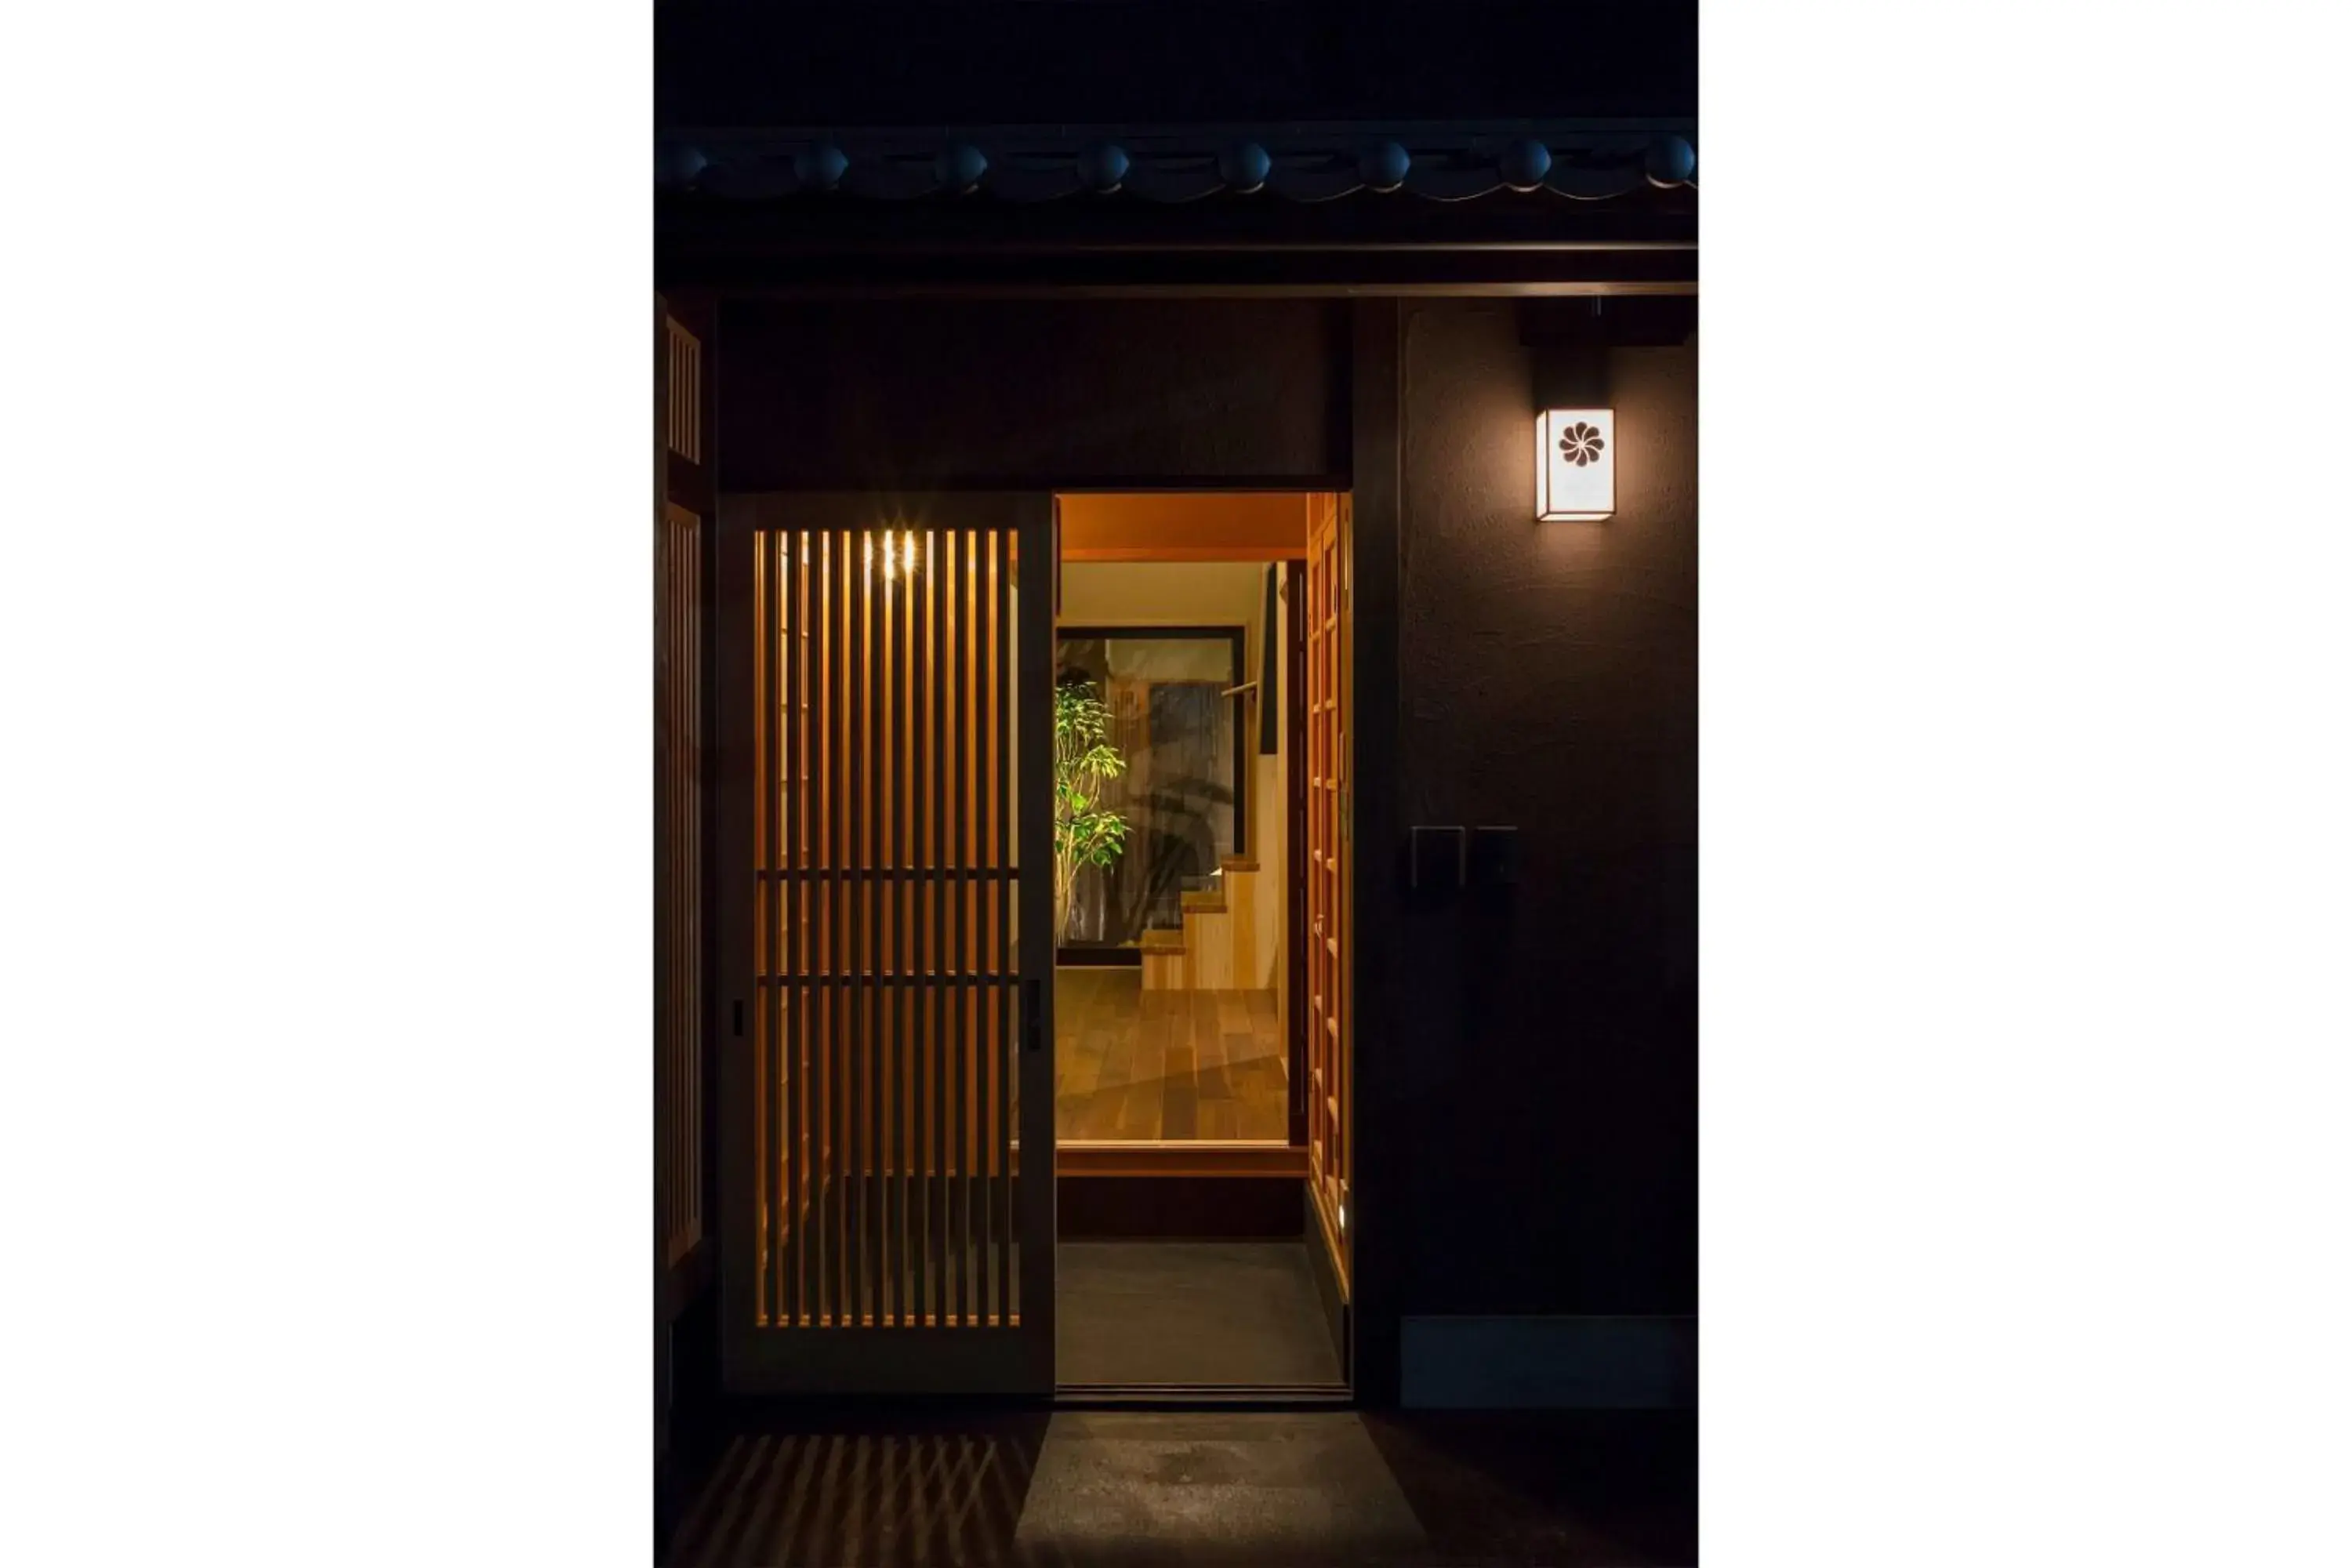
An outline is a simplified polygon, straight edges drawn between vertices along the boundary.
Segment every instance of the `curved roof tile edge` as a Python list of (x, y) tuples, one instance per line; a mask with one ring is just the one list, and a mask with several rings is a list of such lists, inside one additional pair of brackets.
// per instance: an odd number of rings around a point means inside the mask
[(1352, 127), (1286, 128), (1255, 135), (1181, 128), (1145, 128), (1112, 134), (1026, 129), (967, 133), (903, 131), (672, 132), (656, 138), (656, 185), (749, 201), (834, 192), (886, 202), (979, 193), (1014, 204), (1047, 201), (1086, 193), (1177, 204), (1223, 193), (1267, 194), (1297, 202), (1320, 202), (1363, 193), (1400, 192), (1440, 202), (1462, 201), (1507, 189), (1591, 200), (1626, 195), (1646, 184), (1661, 188), (1696, 187), (1696, 127), (1689, 123), (1582, 123), (1570, 126), (1417, 127), (1391, 135)]

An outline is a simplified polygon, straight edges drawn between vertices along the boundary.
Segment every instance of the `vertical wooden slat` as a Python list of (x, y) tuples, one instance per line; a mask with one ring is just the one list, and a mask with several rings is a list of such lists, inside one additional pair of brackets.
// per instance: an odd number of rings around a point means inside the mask
[(887, 1145), (890, 1049), (889, 908), (890, 879), (889, 799), (893, 786), (887, 737), (892, 676), (889, 632), (890, 575), (887, 534), (869, 533), (866, 588), (868, 618), (869, 686), (866, 702), (870, 815), (869, 870), (866, 884), (869, 921), (869, 1021), (868, 1181), (871, 1294), (870, 1321), (879, 1326), (892, 1321), (890, 1240), (893, 1226)]
[(966, 949), (973, 975), (971, 1020), (963, 1055), (968, 1097), (965, 1133), (970, 1141), (970, 1158), (966, 1167), (970, 1205), (969, 1258), (972, 1282), (972, 1322), (983, 1327), (990, 1319), (990, 1236), (987, 1184), (993, 1169), (987, 1144), (987, 1054), (993, 1001), (989, 922), (992, 913), (988, 892), (991, 715), (989, 676), (992, 643), (987, 581), (989, 532), (976, 531), (967, 535), (971, 553), (966, 575), (971, 620), (966, 646), (971, 663), (970, 716), (971, 750), (966, 784), (971, 838), (967, 862), (972, 927)]
[(789, 1323), (789, 1273), (785, 1259), (796, 1225), (790, 1172), (792, 1151), (790, 1104), (794, 1086), (788, 1046), (796, 988), (788, 954), (793, 925), (786, 821), (791, 761), (790, 698), (785, 659), (793, 625), (784, 554), (788, 537), (781, 529), (763, 532), (760, 546), (767, 559), (773, 608), (769, 616), (770, 644), (763, 653), (775, 676), (768, 689), (765, 717), (776, 739), (770, 751), (773, 773), (769, 784), (768, 884), (766, 900), (772, 922), (770, 964), (776, 1027), (765, 1047), (772, 1061), (773, 1087), (763, 1105), (773, 1121), (768, 1163), (776, 1207), (772, 1260), (774, 1321)]
[(799, 542), (803, 583), (800, 710), (801, 731), (800, 855), (807, 869), (801, 896), (804, 929), (799, 947), (804, 1012), (799, 1058), (803, 1085), (799, 1111), (803, 1184), (799, 1321), (813, 1325), (823, 1318), (825, 1249), (826, 1182), (823, 1111), (825, 1084), (823, 1065), (830, 1015), (823, 978), (826, 967), (824, 943), (830, 922), (824, 868), (828, 860), (824, 824), (826, 744), (823, 688), (826, 644), (826, 558), (814, 552), (813, 535), (803, 532)]
[(779, 879), (776, 903), (783, 931), (779, 987), (783, 998), (782, 1058), (780, 1069), (784, 1089), (779, 1143), (782, 1151), (786, 1233), (781, 1240), (782, 1321), (798, 1323), (802, 1235), (800, 1107), (805, 1096), (799, 1051), (801, 1016), (806, 996), (805, 970), (798, 953), (803, 928), (803, 869), (797, 830), (804, 764), (801, 740), (800, 653), (803, 633), (797, 530), (777, 533), (777, 558), (782, 588), (780, 624), (782, 676), (777, 718), (782, 739), (778, 798)]
[(666, 447), (698, 466), (701, 464), (700, 342), (674, 319), (667, 321), (665, 363), (667, 394), (662, 429)]
[[(927, 725), (929, 682), (929, 595), (932, 581), (928, 561), (910, 559), (908, 584), (908, 615), (910, 677), (908, 725), (909, 862), (924, 870), (908, 878), (916, 890), (909, 909), (908, 961), (910, 965), (909, 1169), (911, 1219), (908, 1236), (909, 1298), (913, 1321), (919, 1325), (929, 1320), (930, 1190), (925, 1156), (929, 1111), (933, 1091), (928, 1055), (930, 988), (928, 958), (929, 911), (934, 885), (929, 877)], [(922, 536), (924, 555), (928, 555), (929, 533)], [(925, 568), (917, 576), (915, 560)]]
[(906, 870), (903, 816), (905, 759), (902, 736), (907, 658), (903, 625), (906, 577), (896, 563), (897, 539), (886, 537), (885, 599), (887, 712), (884, 740), (888, 773), (887, 818), (889, 881), (887, 885), (889, 967), (887, 997), (889, 1020), (887, 1066), (889, 1077), (887, 1154), (889, 1211), (886, 1224), (887, 1291), (894, 1324), (906, 1322), (906, 1279), (904, 1238), (909, 1222), (904, 1173), (905, 1099), (908, 1093), (903, 1048), (906, 978), (904, 942), (905, 894), (911, 882)]
[(835, 695), (839, 666), (836, 628), (840, 613), (835, 536), (826, 531), (816, 536), (822, 602), (815, 649), (820, 665), (811, 703), (810, 728), (817, 739), (818, 820), (812, 846), (823, 873), (814, 890), (821, 921), (814, 995), (821, 1013), (820, 1034), (812, 1052), (815, 1087), (811, 1159), (819, 1171), (814, 1235), (819, 1257), (814, 1268), (812, 1314), (822, 1321), (837, 1321), (836, 1281), (839, 1268), (838, 1173), (835, 1168), (835, 1106), (837, 1096), (836, 1038), (839, 1023), (839, 998), (835, 985), (840, 936), (837, 764), (841, 752), (835, 728), (841, 709)]
[(848, 682), (850, 557), (848, 534), (827, 532), (829, 595), (827, 726), (832, 768), (828, 820), (831, 857), (829, 870), (833, 926), (829, 944), (826, 994), (829, 1006), (827, 1131), (831, 1243), (828, 1258), (827, 1298), (833, 1323), (846, 1324), (849, 1307), (848, 1058), (851, 992), (845, 982), (851, 947), (849, 853), (850, 704), (845, 700)]
[(785, 775), (782, 658), (785, 611), (775, 531), (755, 534), (761, 586), (760, 633), (761, 722), (766, 740), (761, 754), (760, 914), (764, 984), (757, 999), (761, 1019), (757, 1034), (761, 1171), (766, 1223), (761, 1239), (763, 1305), (772, 1321), (781, 1321), (783, 1310), (782, 1252), (792, 1219), (782, 1173), (789, 1149), (784, 1107), (788, 1088), (782, 1045), (790, 990), (782, 959), (785, 921), (782, 878), (782, 794)]
[(929, 537), (932, 698), (931, 703), (932, 751), (928, 780), (932, 806), (931, 857), (936, 874), (931, 915), (932, 1009), (935, 1022), (929, 1100), (932, 1110), (931, 1154), (935, 1201), (928, 1238), (935, 1263), (936, 1321), (944, 1324), (948, 1317), (950, 1180), (947, 1163), (947, 1137), (950, 1116), (947, 1068), (952, 1040), (952, 987), (949, 940), (949, 904), (956, 887), (948, 849), (948, 718), (954, 689), (950, 664), (952, 568), (949, 547), (952, 535), (934, 529)]
[(998, 647), (991, 579), (996, 535), (985, 531), (974, 534), (975, 758), (974, 806), (977, 931), (973, 967), (986, 977), (977, 988), (978, 1015), (972, 1041), (974, 1187), (974, 1286), (976, 1319), (982, 1326), (993, 1322), (992, 1184), (996, 1173), (992, 1137), (992, 1054), (998, 966), (993, 961), (993, 885), (988, 874), (993, 866), (993, 785), (996, 730), (993, 674)]
[(971, 814), (972, 658), (971, 587), (972, 534), (960, 530), (951, 534), (950, 584), (955, 613), (951, 636), (953, 712), (953, 761), (948, 777), (956, 800), (953, 960), (957, 972), (952, 991), (957, 1015), (950, 1043), (952, 1063), (951, 1109), (954, 1142), (951, 1249), (956, 1289), (953, 1322), (962, 1326), (971, 1322), (971, 1162), (969, 1158), (970, 1068), (976, 992), (970, 958), (973, 938), (969, 870), (972, 848)]
[(914, 651), (910, 622), (915, 581), (909, 535), (902, 529), (898, 541), (900, 557), (892, 609), (893, 639), (897, 653), (892, 689), (892, 823), (895, 876), (892, 904), (893, 1012), (892, 1176), (897, 1222), (893, 1236), (894, 1267), (893, 1288), (901, 1323), (919, 1321), (915, 1310), (910, 1242), (914, 1228), (913, 1190), (909, 1178), (908, 1129), (917, 1088), (909, 1043), (913, 1024), (908, 926), (919, 881), (910, 847), (911, 763), (907, 735), (914, 675)]
[(1012, 1246), (1014, 1234), (1011, 1120), (1017, 983), (1013, 958), (1011, 913), (1013, 887), (1011, 826), (1013, 725), (1011, 703), (1013, 637), (1011, 612), (1013, 533), (1002, 530), (992, 535), (992, 570), (994, 601), (992, 631), (993, 689), (995, 875), (992, 885), (996, 906), (994, 968), (998, 973), (995, 1041), (992, 1054), (995, 1128), (991, 1148), (996, 1173), (991, 1186), (992, 1226), (997, 1237), (997, 1322), (1009, 1325), (1012, 1312)]
[(972, 1219), (974, 1321), (979, 1327), (992, 1322), (992, 1256), (989, 1184), (993, 1178), (993, 1157), (990, 1147), (989, 1055), (993, 1019), (992, 908), (988, 874), (992, 858), (990, 781), (992, 777), (992, 658), (995, 649), (988, 575), (992, 533), (974, 532), (972, 574), (975, 682), (973, 700), (974, 778), (972, 782), (975, 936), (972, 961), (976, 973), (984, 977), (975, 984), (975, 1016), (970, 1056), (972, 1103)]
[(782, 601), (772, 531), (754, 533), (759, 670), (755, 687), (760, 705), (757, 909), (761, 985), (754, 999), (760, 1016), (754, 1037), (759, 1130), (755, 1140), (761, 1201), (760, 1269), (761, 1314), (773, 1322), (781, 1310), (779, 1248), (785, 1219), (785, 1205), (776, 1181), (782, 1146), (782, 1117), (777, 1112), (783, 1091), (778, 1058), (784, 1005), (778, 868), (781, 857), (778, 827), (782, 766), (780, 637)]
[(814, 1164), (812, 1042), (818, 1016), (819, 992), (809, 982), (816, 967), (814, 943), (819, 898), (811, 872), (815, 859), (811, 844), (811, 814), (814, 805), (814, 772), (810, 692), (814, 642), (812, 616), (821, 601), (814, 587), (809, 533), (795, 530), (792, 545), (795, 565), (794, 634), (790, 646), (794, 673), (792, 684), (794, 767), (788, 828), (800, 874), (793, 907), (797, 923), (792, 942), (795, 973), (802, 977), (797, 998), (793, 1068), (801, 1087), (795, 1093), (793, 1139), (798, 1190), (793, 1256), (794, 1287), (793, 1308), (795, 1321), (804, 1325), (810, 1321), (809, 1279), (814, 1258), (809, 1233), (816, 1172)]
[(898, 994), (905, 1017), (900, 1063), (907, 1063), (901, 1095), (905, 1117), (898, 1169), (907, 1226), (900, 1242), (910, 1321), (922, 1322), (922, 1216), (927, 1211), (922, 1186), (922, 1112), (924, 1090), (922, 1062), (922, 910), (930, 891), (922, 873), (922, 694), (927, 686), (922, 659), (922, 590), (915, 565), (915, 532), (903, 531), (898, 538), (901, 627), (898, 641), (906, 650), (906, 704), (898, 729), (898, 795), (906, 829), (898, 910)]
[(921, 919), (926, 895), (922, 850), (921, 694), (923, 688), (920, 595), (912, 533), (902, 531), (898, 616), (903, 662), (901, 706), (897, 742), (901, 779), (898, 805), (902, 837), (897, 951), (900, 971), (898, 988), (901, 1030), (898, 1058), (901, 1072), (898, 1178), (901, 1196), (900, 1271), (909, 1324), (922, 1322), (924, 1268), (919, 1232), (925, 1207), (920, 1172), (922, 1088), (921, 1034)]
[(859, 981), (864, 1016), (860, 1084), (864, 1225), (861, 1229), (863, 1321), (878, 1326), (886, 1321), (887, 1189), (884, 1169), (887, 1003), (884, 920), (887, 763), (882, 740), (887, 673), (882, 668), (887, 617), (882, 595), (881, 545), (875, 532), (866, 531), (860, 602), (862, 637), (861, 762), (866, 771), (861, 802), (861, 842), (864, 858), (862, 916), (863, 963)]
[(792, 1138), (798, 1193), (794, 1222), (793, 1321), (804, 1327), (814, 1323), (822, 1307), (814, 1290), (822, 1273), (824, 1173), (816, 1130), (822, 1086), (817, 1069), (824, 1016), (820, 974), (824, 885), (814, 870), (823, 859), (815, 831), (818, 797), (812, 784), (819, 767), (822, 737), (814, 725), (810, 697), (823, 647), (816, 626), (822, 614), (821, 567), (808, 553), (808, 535), (796, 530), (788, 536), (795, 564), (794, 633), (787, 649), (797, 673), (790, 689), (793, 762), (787, 829), (799, 875), (791, 909), (797, 926), (789, 940), (795, 986), (795, 1047), (791, 1069), (797, 1076)]
[(868, 837), (872, 831), (873, 742), (866, 723), (874, 691), (867, 658), (874, 652), (868, 609), (870, 568), (865, 551), (873, 548), (873, 533), (858, 528), (849, 538), (849, 795), (843, 803), (849, 827), (849, 885), (854, 898), (849, 923), (849, 1169), (856, 1179), (856, 1214), (849, 1238), (849, 1322), (864, 1323), (873, 1302), (873, 1187), (868, 1172), (874, 1160), (867, 1122), (873, 1109), (873, 1016), (866, 971), (873, 961), (873, 944), (865, 934), (871, 892), (865, 876), (874, 868)]
[[(769, 747), (773, 743), (766, 714), (770, 697), (767, 664), (761, 652), (767, 639), (771, 612), (765, 562), (756, 533), (751, 541), (753, 647), (752, 693), (754, 702), (753, 758), (753, 967), (755, 973), (764, 971), (768, 919), (763, 879), (758, 873), (766, 864), (768, 825), (764, 806)], [(764, 1117), (753, 1118), (755, 1233), (751, 1251), (757, 1286), (758, 1310), (763, 1315), (771, 1309), (766, 1254), (772, 1221), (766, 1153), (767, 1129)], [(751, 1053), (755, 1105), (764, 1102), (769, 998), (761, 988), (752, 997)]]
[[(668, 988), (672, 973), (667, 880), (670, 862), (668, 793), (671, 717), (667, 702), (669, 526), (666, 511), (657, 513), (654, 538), (656, 555), (656, 868), (660, 903), (656, 912), (656, 1228), (659, 1262), (666, 1268), (669, 1260), (671, 1187), (674, 1178), (671, 1056)], [(667, 319), (662, 326), (667, 347)]]
[(868, 869), (866, 879), (867, 959), (864, 986), (866, 995), (866, 1118), (868, 1322), (878, 1325), (887, 1322), (889, 1191), (886, 1166), (888, 1084), (887, 896), (887, 708), (889, 674), (887, 668), (887, 602), (883, 539), (869, 531), (865, 598), (868, 684), (864, 705), (867, 786), (866, 805)]

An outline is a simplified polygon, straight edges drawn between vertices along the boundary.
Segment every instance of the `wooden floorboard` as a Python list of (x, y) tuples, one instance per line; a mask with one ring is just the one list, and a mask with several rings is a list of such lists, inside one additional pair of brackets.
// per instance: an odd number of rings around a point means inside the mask
[(1137, 968), (1076, 967), (1056, 972), (1055, 1020), (1056, 1134), (1064, 1140), (1283, 1140), (1287, 1134), (1287, 1060), (1273, 991), (1143, 991)]

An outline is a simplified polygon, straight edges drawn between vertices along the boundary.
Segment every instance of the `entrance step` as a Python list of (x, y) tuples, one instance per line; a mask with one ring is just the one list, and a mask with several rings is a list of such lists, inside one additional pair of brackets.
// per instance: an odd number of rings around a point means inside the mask
[(1164, 990), (1181, 988), (1186, 969), (1187, 932), (1181, 929), (1147, 929), (1138, 943), (1141, 952), (1141, 985), (1144, 990)]
[(1268, 984), (1276, 953), (1260, 951), (1259, 899), (1275, 895), (1259, 890), (1258, 862), (1242, 856), (1222, 858), (1217, 886), (1182, 891), (1180, 901), (1183, 923), (1181, 940), (1153, 943), (1158, 932), (1146, 932), (1143, 984), (1145, 990), (1253, 989)]

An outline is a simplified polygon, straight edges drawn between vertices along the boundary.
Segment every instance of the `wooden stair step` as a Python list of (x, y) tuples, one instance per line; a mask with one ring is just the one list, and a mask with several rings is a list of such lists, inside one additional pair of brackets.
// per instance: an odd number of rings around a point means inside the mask
[(1227, 856), (1221, 858), (1221, 868), (1227, 872), (1255, 872), (1260, 868), (1255, 859), (1234, 856)]
[(1227, 906), (1223, 893), (1220, 890), (1185, 891), (1181, 896), (1181, 909), (1186, 913), (1221, 913), (1226, 911)]
[(1154, 928), (1144, 931), (1139, 944), (1141, 951), (1148, 953), (1181, 953), (1186, 951), (1187, 944), (1184, 932), (1181, 929), (1166, 928)]

